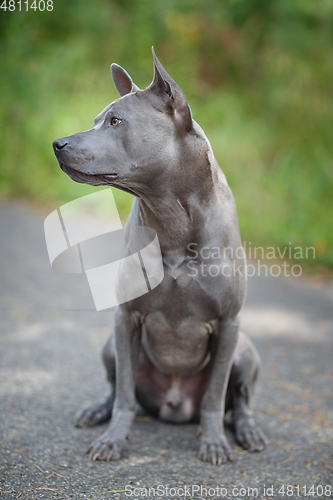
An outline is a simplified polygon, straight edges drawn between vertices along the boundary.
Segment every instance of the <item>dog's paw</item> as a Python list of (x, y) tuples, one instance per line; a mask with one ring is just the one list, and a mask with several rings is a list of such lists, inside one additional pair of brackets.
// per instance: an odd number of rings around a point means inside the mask
[(78, 411), (74, 419), (74, 423), (76, 427), (93, 427), (97, 425), (102, 424), (110, 420), (112, 411), (113, 399), (109, 398), (108, 400), (102, 402), (102, 403), (83, 408)]
[(111, 441), (106, 438), (108, 437), (104, 434), (95, 440), (87, 451), (89, 454), (89, 458), (94, 461), (97, 460), (103, 460), (107, 461), (114, 460), (119, 460), (121, 456), (121, 452), (123, 447), (124, 442), (120, 440), (115, 440)]
[(266, 446), (268, 442), (263, 432), (255, 424), (245, 421), (240, 421), (235, 423), (235, 436), (237, 441), (240, 446), (249, 451), (262, 451)]
[(120, 459), (122, 449), (126, 439), (130, 440), (130, 428), (135, 416), (135, 410), (121, 410), (114, 408), (113, 411), (112, 419), (107, 430), (93, 442), (91, 446), (87, 451), (91, 460), (105, 460), (107, 461)]
[(225, 436), (223, 436), (217, 441), (219, 442), (213, 443), (206, 442), (203, 439), (200, 446), (199, 457), (202, 461), (206, 461), (210, 462), (214, 465), (220, 465), (226, 462), (231, 459), (231, 449), (229, 445)]

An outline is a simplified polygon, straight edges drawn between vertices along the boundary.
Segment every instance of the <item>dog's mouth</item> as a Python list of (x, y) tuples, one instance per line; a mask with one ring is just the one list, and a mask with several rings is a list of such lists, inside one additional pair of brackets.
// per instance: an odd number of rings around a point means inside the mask
[(112, 185), (117, 178), (119, 173), (97, 174), (89, 174), (81, 172), (61, 162), (59, 162), (60, 167), (70, 178), (76, 182), (81, 183), (87, 184), (95, 186), (106, 185)]
[(95, 186), (114, 186), (123, 191), (127, 192), (133, 196), (137, 196), (136, 192), (126, 185), (124, 185), (118, 181), (119, 173), (99, 174), (86, 174), (66, 165), (58, 160), (60, 167), (70, 178), (76, 182), (90, 185)]

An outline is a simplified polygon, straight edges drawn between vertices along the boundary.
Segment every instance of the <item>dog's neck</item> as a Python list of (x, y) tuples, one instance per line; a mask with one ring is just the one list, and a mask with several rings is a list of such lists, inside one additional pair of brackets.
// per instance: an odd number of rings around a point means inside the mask
[(145, 226), (153, 228), (156, 232), (158, 236), (163, 256), (169, 256), (170, 261), (176, 261), (185, 257), (187, 246), (192, 242), (199, 243), (196, 238), (202, 238), (208, 226), (207, 215), (210, 206), (216, 199), (217, 192), (215, 183), (211, 180), (203, 179), (200, 183), (200, 190), (198, 190), (198, 180), (192, 185), (190, 176), (186, 183), (186, 190), (176, 189), (166, 189), (161, 185), (159, 189), (154, 189), (154, 193), (147, 193), (140, 195), (138, 199), (140, 223)]
[(176, 193), (168, 193), (167, 202), (164, 197), (158, 198), (157, 196), (151, 197), (139, 197), (140, 217), (143, 225), (154, 229), (157, 233), (161, 243), (163, 243), (164, 238), (172, 244), (175, 241), (183, 240), (191, 230), (194, 216), (192, 207), (184, 197), (180, 198)]
[[(217, 163), (208, 140), (199, 126), (195, 123), (195, 133), (187, 138), (179, 149), (183, 154), (174, 165), (158, 170), (163, 173), (160, 177), (152, 179), (152, 184), (148, 186), (138, 186), (137, 192), (139, 224), (153, 228), (157, 233), (163, 256), (169, 255), (171, 260), (180, 260), (186, 255), (188, 244), (205, 242), (208, 229), (215, 212), (215, 208), (219, 198), (223, 196), (224, 184), (229, 190), (225, 177)], [(182, 158), (186, 158), (186, 165), (182, 164)]]
[(161, 199), (159, 203), (155, 200), (139, 200), (139, 214), (141, 222), (144, 226), (153, 228), (157, 233), (164, 263), (172, 267), (178, 267), (185, 259), (187, 245), (191, 242), (191, 235), (193, 231), (193, 226), (194, 218), (192, 209), (188, 206), (185, 208), (182, 202), (175, 195), (170, 201), (170, 197), (166, 205)]

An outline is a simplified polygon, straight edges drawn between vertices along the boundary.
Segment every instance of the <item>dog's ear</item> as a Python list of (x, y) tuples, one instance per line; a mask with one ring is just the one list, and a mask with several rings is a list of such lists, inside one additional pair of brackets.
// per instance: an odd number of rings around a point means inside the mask
[(156, 56), (153, 46), (152, 51), (154, 62), (154, 78), (147, 90), (157, 94), (165, 103), (169, 109), (172, 109), (177, 119), (181, 119), (189, 131), (192, 127), (192, 115), (185, 95), (178, 85), (170, 76), (163, 67)]
[(133, 82), (131, 78), (127, 72), (121, 67), (114, 63), (111, 66), (111, 74), (115, 85), (121, 97), (131, 92), (135, 92), (141, 90)]

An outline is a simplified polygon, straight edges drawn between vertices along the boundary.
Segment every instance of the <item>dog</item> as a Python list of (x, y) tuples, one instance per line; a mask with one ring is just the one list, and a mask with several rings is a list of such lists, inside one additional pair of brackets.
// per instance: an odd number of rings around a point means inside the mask
[[(225, 177), (218, 165), (209, 142), (201, 128), (194, 120), (184, 93), (159, 62), (152, 47), (154, 67), (153, 82), (144, 90), (139, 89), (125, 70), (117, 64), (111, 64), (112, 77), (120, 96), (95, 117), (93, 129), (54, 141), (53, 148), (60, 167), (74, 181), (97, 186), (112, 186), (135, 195), (125, 231), (129, 238), (134, 226), (153, 228), (157, 233), (163, 259), (164, 277), (159, 286), (142, 296), (118, 306), (115, 313), (114, 331), (103, 350), (103, 359), (111, 387), (110, 395), (98, 404), (81, 410), (76, 417), (76, 426), (93, 426), (111, 420), (106, 431), (94, 441), (88, 451), (92, 460), (116, 460), (120, 458), (122, 449), (136, 414), (137, 402), (149, 413), (169, 422), (180, 423), (200, 419), (200, 437), (199, 458), (218, 465), (231, 458), (231, 450), (224, 433), (224, 414), (230, 412), (237, 442), (245, 449), (257, 452), (265, 447), (266, 437), (256, 425), (249, 404), (258, 375), (260, 359), (251, 341), (239, 329), (239, 314), (246, 295), (246, 262), (240, 239), (235, 202)], [(210, 265), (214, 273), (205, 271)]]

